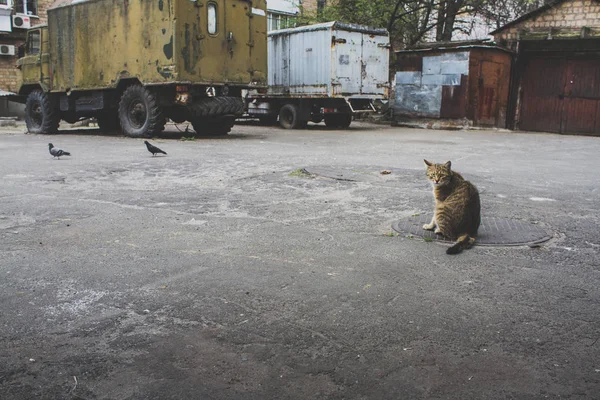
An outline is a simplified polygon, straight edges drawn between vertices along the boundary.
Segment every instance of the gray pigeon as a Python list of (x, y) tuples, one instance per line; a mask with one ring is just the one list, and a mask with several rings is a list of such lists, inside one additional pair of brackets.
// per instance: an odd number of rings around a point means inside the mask
[(68, 156), (72, 155), (68, 152), (56, 147), (51, 143), (48, 144), (50, 154), (54, 157), (60, 159), (61, 156)]

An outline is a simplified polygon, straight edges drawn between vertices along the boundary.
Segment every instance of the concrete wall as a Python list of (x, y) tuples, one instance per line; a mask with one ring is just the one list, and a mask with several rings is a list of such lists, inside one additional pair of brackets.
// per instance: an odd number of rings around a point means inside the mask
[(422, 71), (397, 71), (395, 78), (396, 83), (395, 90), (395, 99), (393, 107), (396, 114), (404, 114), (416, 116), (439, 118), (442, 104), (442, 92), (443, 86), (461, 86), (461, 75), (469, 76), (469, 52), (464, 52), (453, 52), (440, 55), (424, 56), (422, 63)]

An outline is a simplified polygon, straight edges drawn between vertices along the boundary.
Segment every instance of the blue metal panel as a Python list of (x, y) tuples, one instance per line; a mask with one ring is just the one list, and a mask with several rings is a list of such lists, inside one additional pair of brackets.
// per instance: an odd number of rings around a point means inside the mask
[(421, 85), (421, 72), (417, 71), (416, 72), (410, 71), (400, 71), (396, 73), (396, 85), (404, 85), (408, 84), (415, 85)]

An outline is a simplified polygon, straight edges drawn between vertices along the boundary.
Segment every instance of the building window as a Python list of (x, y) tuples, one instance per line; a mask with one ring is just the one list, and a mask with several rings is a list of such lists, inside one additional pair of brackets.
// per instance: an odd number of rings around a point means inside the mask
[(11, 6), (10, 1), (8, 0), (0, 0), (0, 6)]
[(296, 26), (296, 15), (281, 14), (269, 12), (268, 15), (268, 31), (271, 31), (281, 29), (291, 28)]
[(15, 0), (15, 9), (16, 13), (28, 15), (32, 15), (37, 16), (38, 14), (38, 9), (37, 0)]
[(208, 16), (207, 17), (208, 25), (207, 29), (209, 34), (213, 35), (217, 33), (217, 7), (215, 3), (209, 3), (207, 7), (207, 12)]

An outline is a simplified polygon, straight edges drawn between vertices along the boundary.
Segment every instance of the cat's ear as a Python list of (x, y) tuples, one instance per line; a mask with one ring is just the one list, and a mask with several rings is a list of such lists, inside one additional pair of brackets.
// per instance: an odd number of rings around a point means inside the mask
[(424, 162), (427, 166), (431, 166), (434, 165), (430, 162), (426, 160), (424, 160)]
[(451, 161), (449, 161), (445, 163), (444, 166), (449, 169), (451, 168)]

